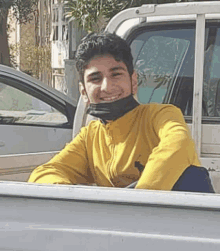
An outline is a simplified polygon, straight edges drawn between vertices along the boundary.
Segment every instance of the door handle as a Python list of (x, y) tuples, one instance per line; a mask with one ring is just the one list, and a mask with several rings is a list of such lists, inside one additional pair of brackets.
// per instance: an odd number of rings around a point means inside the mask
[(5, 142), (1, 141), (0, 142), (0, 147), (1, 147), (5, 146)]

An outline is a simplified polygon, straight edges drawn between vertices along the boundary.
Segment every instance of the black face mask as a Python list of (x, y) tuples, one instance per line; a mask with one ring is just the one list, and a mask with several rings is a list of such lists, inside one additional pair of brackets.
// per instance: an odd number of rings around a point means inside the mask
[(127, 97), (110, 103), (105, 103), (91, 104), (90, 103), (86, 113), (96, 117), (97, 117), (105, 121), (106, 120), (115, 120), (121, 117), (125, 114), (133, 109), (139, 105), (139, 104), (134, 98), (132, 94)]

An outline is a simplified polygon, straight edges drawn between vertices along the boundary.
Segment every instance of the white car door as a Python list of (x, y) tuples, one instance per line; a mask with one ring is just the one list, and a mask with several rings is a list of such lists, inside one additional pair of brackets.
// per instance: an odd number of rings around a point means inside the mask
[[(3, 67), (4, 71), (0, 71), (0, 175), (1, 179), (5, 179), (20, 180), (21, 175), (17, 176), (15, 174), (22, 173), (29, 174), (34, 167), (49, 160), (53, 155), (64, 147), (66, 143), (71, 142), (72, 134), (73, 119), (75, 111), (75, 107), (68, 98), (60, 93), (55, 91), (40, 84), (35, 80), (25, 74)], [(14, 174), (14, 178), (10, 175)], [(14, 74), (8, 74), (12, 72)]]

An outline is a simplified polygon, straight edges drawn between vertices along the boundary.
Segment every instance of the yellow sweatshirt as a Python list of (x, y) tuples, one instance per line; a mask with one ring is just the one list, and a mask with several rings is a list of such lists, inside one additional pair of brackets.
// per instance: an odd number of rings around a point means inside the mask
[[(139, 179), (136, 188), (141, 189), (166, 190), (171, 190), (173, 186), (186, 168), (191, 165), (201, 166), (197, 155), (193, 141), (180, 109), (172, 105), (156, 104), (147, 104), (138, 106), (120, 118), (104, 125), (100, 120), (90, 122), (88, 126), (82, 128), (80, 133), (58, 154), (47, 163), (36, 168), (32, 173), (28, 181), (31, 182), (57, 184), (82, 184), (95, 183), (100, 186), (114, 187), (124, 187)], [(135, 165), (136, 161), (145, 166), (144, 171), (141, 173)]]

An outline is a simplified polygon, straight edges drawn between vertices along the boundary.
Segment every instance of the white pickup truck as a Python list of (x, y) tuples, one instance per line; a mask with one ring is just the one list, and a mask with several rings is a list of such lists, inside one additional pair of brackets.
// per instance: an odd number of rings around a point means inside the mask
[[(217, 194), (211, 194), (140, 190), (116, 188), (110, 188), (56, 185), (41, 185), (16, 182), (0, 181), (0, 250), (95, 250), (132, 251), (136, 249), (145, 250), (201, 250), (220, 250), (220, 244), (220, 177), (219, 173), (220, 169), (220, 1), (211, 2), (197, 2), (155, 5), (144, 5), (140, 7), (128, 9), (116, 15), (109, 23), (106, 29), (110, 32), (115, 32), (127, 40), (132, 48), (135, 68), (139, 76), (139, 87), (137, 98), (141, 103), (153, 102), (170, 103), (180, 107), (191, 130), (203, 165), (208, 168)], [(74, 122), (73, 137), (90, 118), (86, 116), (84, 103), (79, 99)], [(16, 156), (19, 164), (25, 163), (33, 166), (37, 163), (44, 162), (54, 153), (42, 153), (29, 157)], [(4, 161), (10, 163), (10, 158), (5, 157)]]

